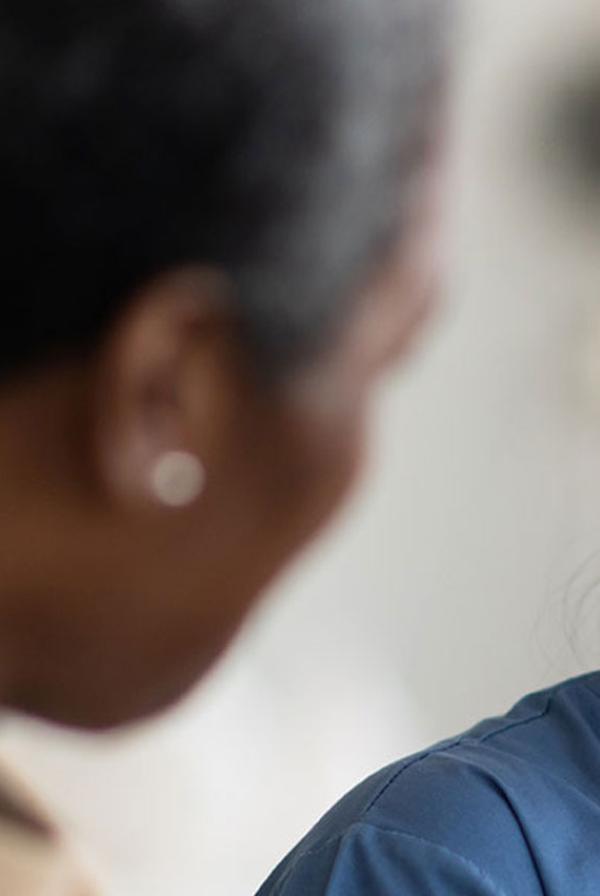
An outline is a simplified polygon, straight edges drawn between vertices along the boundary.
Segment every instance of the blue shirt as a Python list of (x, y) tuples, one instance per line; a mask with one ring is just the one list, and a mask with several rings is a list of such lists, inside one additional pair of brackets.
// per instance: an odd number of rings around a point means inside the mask
[(337, 804), (280, 865), (260, 890), (258, 896), (537, 896), (600, 896), (600, 672), (578, 678), (524, 698), (506, 716), (484, 721), (466, 733), (384, 769), (366, 780)]

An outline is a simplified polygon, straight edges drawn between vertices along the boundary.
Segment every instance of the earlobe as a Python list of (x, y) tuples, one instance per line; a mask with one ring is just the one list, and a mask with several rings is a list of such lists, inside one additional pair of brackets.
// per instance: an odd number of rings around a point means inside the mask
[(152, 492), (157, 501), (167, 507), (178, 508), (189, 506), (199, 498), (203, 490), (206, 478), (205, 470), (199, 459), (189, 452), (178, 450), (164, 452), (156, 461), (151, 471), (151, 486)]

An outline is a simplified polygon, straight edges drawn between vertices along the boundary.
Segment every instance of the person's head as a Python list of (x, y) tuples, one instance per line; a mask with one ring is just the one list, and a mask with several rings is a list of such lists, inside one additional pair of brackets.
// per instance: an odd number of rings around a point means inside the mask
[(153, 712), (182, 693), (224, 648), (258, 593), (329, 517), (351, 485), (359, 464), (369, 397), (378, 375), (406, 346), (426, 309), (430, 284), (422, 175), (430, 162), (442, 68), (442, 15), (437, 0), (60, 0), (57, 4), (10, 0), (0, 3), (0, 469), (0, 678), (8, 704), (61, 722), (92, 727), (116, 724)]

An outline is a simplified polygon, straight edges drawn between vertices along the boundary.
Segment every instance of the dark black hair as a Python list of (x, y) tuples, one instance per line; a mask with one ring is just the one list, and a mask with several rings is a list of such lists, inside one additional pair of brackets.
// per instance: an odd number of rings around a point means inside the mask
[(310, 351), (340, 314), (351, 290), (405, 214), (431, 122), (429, 100), (440, 74), (440, 12), (437, 0), (56, 0), (0, 0), (0, 374), (94, 346), (136, 289), (161, 271), (196, 262), (222, 267), (233, 280), (234, 309), (247, 336), (264, 362), (279, 366)]

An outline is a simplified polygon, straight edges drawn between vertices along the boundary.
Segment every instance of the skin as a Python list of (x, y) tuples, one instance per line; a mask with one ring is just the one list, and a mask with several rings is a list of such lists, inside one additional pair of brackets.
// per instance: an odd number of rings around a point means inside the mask
[[(399, 248), (354, 305), (354, 311), (326, 350), (289, 381), (267, 385), (259, 377), (227, 311), (227, 279), (217, 272), (198, 268), (169, 272), (140, 291), (92, 356), (49, 365), (5, 384), (0, 391), (0, 700), (19, 710), (65, 724), (87, 728), (105, 728), (144, 717), (165, 707), (187, 690), (221, 653), (264, 588), (332, 516), (353, 484), (361, 466), (370, 398), (377, 382), (387, 368), (405, 355), (430, 308), (432, 267), (422, 250), (431, 243), (423, 228)], [(177, 510), (160, 504), (151, 487), (153, 466), (165, 451), (186, 450), (201, 459), (207, 474), (205, 490), (192, 505)]]

